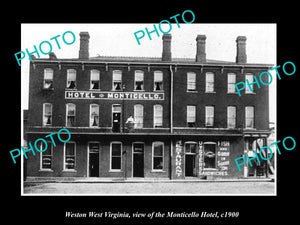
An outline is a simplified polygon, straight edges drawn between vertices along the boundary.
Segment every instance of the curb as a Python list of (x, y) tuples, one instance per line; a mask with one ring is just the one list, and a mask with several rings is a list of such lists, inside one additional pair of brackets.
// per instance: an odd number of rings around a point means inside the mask
[(79, 179), (31, 179), (24, 181), (24, 184), (45, 183), (208, 183), (229, 182), (275, 182), (275, 178), (261, 178), (229, 179), (224, 179), (206, 180), (192, 179), (180, 180), (176, 180), (154, 179), (140, 179), (142, 180), (136, 179), (88, 179), (84, 179)]

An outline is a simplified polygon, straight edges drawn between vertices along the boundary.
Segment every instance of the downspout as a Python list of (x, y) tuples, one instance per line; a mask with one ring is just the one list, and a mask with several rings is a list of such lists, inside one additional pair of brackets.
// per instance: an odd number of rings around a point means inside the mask
[(171, 83), (170, 88), (171, 89), (170, 96), (170, 132), (172, 135), (173, 131), (173, 74), (172, 65), (170, 65), (171, 78), (171, 82), (169, 83)]
[[(170, 132), (172, 135), (173, 131), (173, 74), (172, 65), (170, 65), (171, 80), (170, 81)], [(172, 169), (173, 153), (173, 138), (171, 134), (170, 147), (170, 158), (169, 167), (170, 175), (170, 179), (172, 179)]]

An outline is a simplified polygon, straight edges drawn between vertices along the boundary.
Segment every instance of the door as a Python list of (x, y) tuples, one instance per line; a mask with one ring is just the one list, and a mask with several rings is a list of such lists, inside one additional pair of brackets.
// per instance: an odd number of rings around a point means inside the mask
[(194, 176), (195, 174), (195, 155), (190, 154), (186, 154), (185, 157), (185, 176)]
[(120, 132), (120, 123), (121, 113), (115, 113), (117, 112), (113, 113), (113, 129), (112, 127), (113, 132)]
[(90, 153), (89, 156), (89, 176), (92, 177), (99, 177), (99, 153)]
[(120, 132), (121, 130), (121, 105), (117, 104), (116, 104), (112, 106), (112, 131), (115, 132)]
[(89, 177), (99, 177), (99, 143), (89, 143)]
[(133, 146), (133, 177), (144, 177), (144, 144), (140, 143), (134, 143)]
[(197, 143), (195, 142), (186, 142), (185, 145), (185, 176), (196, 176), (196, 159)]

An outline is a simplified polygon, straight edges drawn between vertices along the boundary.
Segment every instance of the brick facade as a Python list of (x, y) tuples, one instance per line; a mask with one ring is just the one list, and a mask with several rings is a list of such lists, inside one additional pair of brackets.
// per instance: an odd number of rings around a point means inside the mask
[[(245, 80), (245, 74), (250, 73), (255, 76), (269, 69), (271, 65), (261, 64), (247, 64), (244, 45), (238, 50), (242, 58), (239, 62), (224, 62), (206, 59), (205, 48), (205, 35), (197, 36), (197, 59), (171, 59), (171, 35), (163, 38), (164, 43), (162, 59), (156, 58), (118, 57), (89, 57), (88, 50), (88, 33), (84, 32), (81, 36), (79, 59), (34, 59), (30, 64), (29, 105), (27, 126), (25, 136), (28, 141), (33, 143), (36, 139), (57, 131), (64, 127), (68, 128), (72, 135), (70, 143), (75, 143), (75, 150), (69, 150), (74, 155), (68, 156), (66, 144), (59, 143), (53, 148), (51, 156), (41, 153), (29, 157), (27, 164), (27, 175), (35, 177), (44, 176), (58, 177), (67, 176), (87, 177), (92, 175), (91, 170), (97, 169), (93, 176), (128, 178), (139, 176), (147, 178), (153, 177), (175, 179), (183, 179), (190, 176), (202, 178), (206, 176), (213, 177), (241, 177), (249, 175), (246, 166), (243, 172), (238, 171), (234, 160), (253, 148), (253, 142), (257, 143), (259, 138), (266, 144), (266, 138), (269, 134), (269, 117), (268, 86), (263, 86), (259, 88), (255, 84), (253, 93), (246, 93), (241, 97), (236, 93), (228, 93), (228, 74), (233, 72), (237, 83)], [(66, 98), (66, 92), (70, 90), (88, 93), (89, 97), (95, 93), (105, 95), (131, 93), (131, 99), (117, 98), (100, 99), (96, 98)], [(143, 106), (143, 126), (129, 131), (125, 122), (130, 115), (134, 115), (134, 107), (138, 104)], [(245, 106), (254, 106), (254, 127), (246, 130)], [(75, 119), (72, 127), (68, 127), (66, 123), (67, 118), (66, 113), (68, 103), (76, 104)], [(97, 104), (99, 108), (99, 115), (97, 127), (90, 127), (91, 104)], [(115, 104), (120, 105), (121, 113), (118, 122), (121, 129), (114, 133), (113, 126), (115, 119), (112, 114), (112, 109)], [(116, 70), (122, 71), (122, 88), (117, 91), (113, 91), (113, 72)], [(227, 128), (227, 112), (228, 106), (236, 107), (235, 124), (233, 128)], [(99, 70), (100, 78), (100, 88), (96, 90), (91, 90), (91, 70)], [(76, 89), (67, 88), (67, 69), (74, 69), (76, 73)], [(156, 104), (162, 106), (162, 126), (154, 127), (154, 108)], [(53, 69), (52, 88), (43, 88), (45, 80), (44, 72), (46, 68)], [(43, 125), (44, 103), (51, 103), (51, 123)], [(143, 71), (143, 90), (135, 90), (135, 71)], [(195, 106), (195, 123), (190, 127), (187, 120), (187, 106)], [(213, 126), (206, 126), (206, 106), (214, 106), (213, 121)], [(155, 90), (154, 71), (161, 71), (163, 75), (161, 90)], [(190, 71), (194, 73), (196, 78), (194, 90), (187, 90), (188, 82), (187, 75)], [(213, 73), (213, 92), (207, 92), (206, 86), (206, 73)], [(145, 93), (150, 95), (161, 94), (165, 99), (145, 99)], [(89, 149), (89, 143), (99, 143), (99, 148), (94, 151)], [(43, 169), (43, 160), (50, 160), (51, 168)], [(64, 168), (70, 159), (75, 166), (70, 169)], [(110, 169), (115, 162), (117, 166), (117, 170)], [(121, 152), (117, 145), (112, 143), (121, 143)], [(139, 100), (137, 96), (142, 96)]]

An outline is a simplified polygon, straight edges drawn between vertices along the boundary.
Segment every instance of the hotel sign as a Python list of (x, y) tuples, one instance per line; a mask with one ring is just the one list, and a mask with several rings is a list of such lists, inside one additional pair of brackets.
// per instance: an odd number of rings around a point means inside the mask
[(91, 99), (112, 100), (160, 100), (164, 100), (164, 93), (143, 92), (109, 92), (89, 91), (65, 91), (65, 98), (68, 99)]

